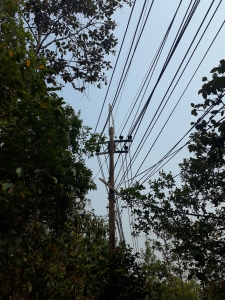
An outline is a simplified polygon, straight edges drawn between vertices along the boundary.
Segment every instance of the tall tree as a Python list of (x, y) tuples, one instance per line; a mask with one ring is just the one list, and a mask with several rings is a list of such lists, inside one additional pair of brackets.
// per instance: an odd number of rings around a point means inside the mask
[[(111, 263), (107, 238), (105, 221), (87, 209), (86, 193), (95, 186), (91, 178), (92, 172), (86, 167), (84, 158), (93, 154), (93, 143), (100, 137), (90, 134), (90, 129), (83, 126), (79, 116), (55, 93), (56, 88), (50, 88), (45, 82), (52, 70), (46, 67), (47, 61), (43, 58), (38, 58), (33, 49), (26, 46), (32, 43), (32, 36), (24, 28), (17, 2), (13, 0), (4, 0), (2, 4), (4, 9), (0, 11), (0, 126), (0, 253), (1, 257), (0, 264), (0, 300), (11, 299), (107, 299), (109, 295), (110, 274), (109, 267)], [(130, 250), (123, 245), (116, 248), (114, 269), (116, 276), (115, 288), (120, 299), (144, 299), (144, 282), (143, 275)]]
[(26, 41), (31, 37), (24, 30), (16, 5), (13, 0), (2, 3), (9, 9), (1, 12), (0, 55), (0, 93), (1, 97), (0, 110), (0, 156), (1, 164), (0, 181), (1, 187), (0, 194), (1, 198), (0, 205), (0, 228), (2, 237), (14, 230), (25, 234), (25, 224), (41, 222), (49, 229), (56, 231), (59, 227), (63, 225), (76, 208), (77, 203), (83, 199), (88, 190), (94, 187), (91, 177), (92, 173), (85, 165), (83, 155), (92, 155), (91, 147), (89, 148), (88, 143), (89, 129), (82, 126), (82, 122), (70, 106), (64, 106), (65, 102), (50, 88), (46, 85), (45, 80), (49, 73), (43, 61), (37, 60), (33, 50), (27, 50)]
[(121, 8), (123, 3), (131, 3), (131, 0), (84, 0), (80, 1), (62, 0), (37, 0), (39, 1), (30, 0), (20, 5), (23, 12), (23, 19), (25, 23), (25, 28), (32, 34), (33, 38), (32, 46), (35, 52), (38, 57), (44, 57), (49, 68), (53, 69), (56, 73), (48, 77), (48, 82), (56, 84), (59, 75), (65, 83), (70, 82), (75, 89), (83, 91), (87, 83), (96, 83), (99, 88), (102, 82), (107, 84), (107, 80), (104, 71), (110, 68), (110, 63), (105, 56), (110, 54), (114, 54), (117, 41), (113, 33), (117, 23), (111, 18), (117, 8)]

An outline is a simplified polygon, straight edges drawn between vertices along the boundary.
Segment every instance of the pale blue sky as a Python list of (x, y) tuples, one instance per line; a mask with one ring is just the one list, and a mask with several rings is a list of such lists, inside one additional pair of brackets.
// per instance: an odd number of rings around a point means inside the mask
[[(180, 1), (176, 0), (155, 0), (149, 17), (131, 66), (121, 99), (116, 116), (114, 112), (116, 134), (133, 100), (171, 20)], [(225, 25), (218, 36), (176, 109), (139, 172), (143, 171), (158, 162), (178, 141), (189, 129), (191, 121), (196, 121), (195, 117), (191, 116), (191, 102), (199, 103), (203, 100), (197, 93), (202, 85), (201, 77), (206, 76), (210, 77), (210, 70), (218, 64), (220, 59), (225, 58)], [(150, 122), (189, 46), (209, 6), (214, 1), (202, 0), (199, 5), (159, 84), (156, 89), (131, 148), (131, 156), (132, 156)], [(141, 150), (132, 168), (132, 174), (135, 174), (147, 152), (151, 146), (177, 101), (181, 95), (222, 23), (224, 21), (225, 1), (222, 1), (221, 5), (204, 36), (201, 42), (158, 121)], [(100, 90), (90, 85), (87, 91), (88, 98), (73, 90), (71, 86), (67, 85), (63, 88), (62, 95), (67, 102), (71, 104), (76, 111), (81, 110), (81, 117), (85, 125), (95, 128), (97, 121), (106, 92), (107, 86)], [(120, 76), (128, 50), (142, 7), (144, 0), (137, 0), (128, 33), (114, 77), (98, 127), (96, 132), (101, 132), (106, 121), (108, 110), (108, 104), (112, 103)], [(179, 27), (182, 19), (190, 1), (186, 0), (182, 3), (153, 76), (149, 87), (142, 103), (141, 108), (147, 100), (157, 79)], [(102, 177), (100, 172), (95, 181), (97, 185), (97, 191), (90, 193), (91, 203), (97, 214), (106, 215), (107, 197), (105, 186), (97, 178)], [(120, 46), (129, 16), (131, 8), (127, 6), (115, 13), (115, 19), (118, 25), (115, 34), (119, 42), (117, 50)], [(171, 171), (175, 175), (179, 172), (178, 163), (190, 155), (186, 147), (163, 168), (167, 172)], [(178, 74), (177, 78), (185, 65), (220, 0), (216, 0), (197, 37)], [(131, 242), (127, 212), (123, 211), (123, 226), (127, 242)], [(86, 161), (93, 172), (94, 177), (99, 170), (96, 156), (92, 159)], [(131, 117), (123, 133), (125, 138), (133, 120)], [(121, 162), (120, 160), (114, 174), (117, 176), (118, 167), (120, 168)], [(111, 56), (112, 66), (115, 62), (116, 57)], [(106, 166), (104, 166), (105, 177), (108, 178)], [(111, 69), (107, 74), (109, 80), (112, 73)], [(178, 147), (182, 146), (188, 139), (187, 137)], [(107, 126), (104, 134), (109, 134)], [(143, 245), (141, 240), (138, 245)], [(101, 157), (102, 163), (105, 157)]]

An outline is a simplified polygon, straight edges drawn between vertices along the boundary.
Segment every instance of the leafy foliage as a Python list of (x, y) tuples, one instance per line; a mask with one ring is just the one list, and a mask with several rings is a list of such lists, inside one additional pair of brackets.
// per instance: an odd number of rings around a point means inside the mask
[(1, 290), (0, 299), (109, 299), (112, 280), (115, 292), (119, 299), (143, 299), (145, 294), (143, 273), (135, 261), (136, 257), (131, 254), (131, 250), (123, 245), (117, 247), (112, 259), (108, 244), (107, 227), (104, 219), (95, 215), (87, 206), (86, 192), (96, 187), (91, 179), (92, 173), (85, 165), (85, 157), (90, 157), (94, 149), (94, 143), (101, 137), (90, 134), (90, 128), (83, 126), (78, 114), (56, 94), (57, 88), (51, 88), (46, 84), (47, 78), (56, 72), (48, 68), (45, 59), (39, 58), (33, 50), (26, 46), (33, 43), (31, 35), (24, 30), (17, 2), (8, 0), (2, 3), (6, 9), (0, 12), (0, 22), (1, 26), (0, 39), (0, 156), (1, 163), (0, 182), (0, 274)]
[[(2, 214), (1, 225), (7, 233), (8, 224), (14, 222), (23, 226), (22, 220), (38, 220), (47, 224), (51, 228), (62, 223), (72, 209), (75, 198), (82, 199), (89, 189), (94, 187), (91, 178), (91, 171), (86, 168), (82, 157), (83, 153), (90, 154), (85, 141), (88, 135), (88, 129), (82, 128), (82, 122), (70, 106), (64, 106), (63, 99), (58, 97), (51, 89), (46, 86), (45, 81), (48, 71), (41, 68), (32, 51), (26, 52), (25, 44), (19, 43), (14, 47), (6, 41), (1, 43), (0, 56), (1, 71), (0, 76), (0, 94), (2, 99), (0, 108), (1, 122), (0, 142), (1, 176), (0, 180), (1, 188), (1, 206)], [(1, 41), (7, 33), (7, 28), (3, 28)], [(17, 34), (16, 27), (12, 20), (15, 37)]]
[[(146, 291), (147, 295), (146, 299), (157, 300), (164, 299), (173, 300), (184, 299), (191, 300), (198, 300), (201, 293), (201, 290), (198, 284), (194, 281), (187, 282), (187, 280), (184, 280), (183, 275), (185, 272), (184, 267), (180, 268), (179, 260), (177, 260), (174, 254), (170, 257), (167, 257), (169, 253), (165, 253), (166, 247), (159, 246), (158, 242), (147, 240), (145, 244), (145, 251), (142, 251), (142, 256), (143, 260), (142, 267), (146, 275)], [(162, 259), (157, 258), (154, 252), (157, 249), (162, 251)]]
[(110, 69), (110, 62), (104, 58), (106, 55), (115, 53), (114, 49), (118, 41), (113, 34), (116, 24), (112, 17), (113, 14), (117, 8), (121, 8), (123, 3), (130, 3), (130, 0), (121, 0), (117, 1), (113, 0), (85, 0), (80, 1), (62, 0), (58, 1), (54, 0), (42, 0), (36, 1), (30, 0), (25, 2), (25, 6), (21, 5), (23, 12), (23, 18), (26, 28), (32, 35), (34, 39), (32, 46), (37, 56), (46, 58), (46, 65), (57, 72), (48, 77), (48, 83), (57, 84), (57, 73), (65, 83), (70, 82), (75, 89), (82, 91), (85, 89), (85, 83), (96, 83), (99, 88), (101, 82), (107, 83), (106, 77), (103, 69)]

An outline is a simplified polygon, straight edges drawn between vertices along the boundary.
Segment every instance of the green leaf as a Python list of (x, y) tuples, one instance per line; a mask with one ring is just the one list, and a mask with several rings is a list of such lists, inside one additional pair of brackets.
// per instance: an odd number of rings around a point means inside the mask
[(206, 99), (207, 99), (207, 92), (205, 90), (202, 94), (203, 98)]
[(218, 71), (218, 67), (213, 68), (210, 72), (210, 73), (214, 73)]
[(195, 250), (191, 252), (191, 254), (194, 258), (195, 257), (202, 254), (199, 250)]
[(32, 290), (32, 285), (29, 281), (27, 284), (28, 291), (31, 292)]
[(50, 107), (48, 103), (44, 102), (41, 102), (40, 104), (41, 108), (48, 109)]
[(22, 174), (22, 168), (17, 168), (16, 170), (16, 174), (18, 175), (19, 178)]
[(19, 237), (18, 236), (15, 240), (15, 247), (17, 248), (21, 242), (21, 238)]
[(191, 112), (192, 115), (197, 116), (197, 110), (195, 109), (194, 108)]
[(56, 185), (58, 181), (56, 177), (51, 176), (51, 177), (54, 181)]
[(28, 247), (29, 251), (34, 252), (33, 248), (32, 247), (28, 245)]
[(220, 111), (218, 110), (214, 110), (209, 113), (213, 114), (216, 114)]
[(11, 183), (3, 183), (2, 186), (2, 190), (6, 190), (13, 187), (13, 184)]
[(74, 168), (72, 169), (73, 175), (74, 177), (77, 173), (77, 170)]

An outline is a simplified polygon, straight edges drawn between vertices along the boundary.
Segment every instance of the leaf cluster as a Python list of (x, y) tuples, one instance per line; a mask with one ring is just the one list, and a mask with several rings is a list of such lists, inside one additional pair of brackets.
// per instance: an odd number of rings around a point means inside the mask
[(38, 57), (44, 57), (47, 62), (47, 66), (55, 71), (57, 75), (48, 76), (48, 82), (54, 85), (58, 84), (57, 79), (59, 75), (64, 83), (70, 82), (75, 90), (84, 91), (86, 83), (96, 83), (99, 88), (102, 82), (106, 84), (107, 80), (103, 69), (108, 70), (111, 66), (109, 61), (105, 59), (105, 55), (115, 54), (115, 48), (117, 41), (113, 33), (116, 23), (111, 17), (117, 8), (121, 8), (123, 3), (130, 3), (129, 0), (110, 1), (106, 0), (101, 1), (97, 0), (74, 1), (68, 0), (63, 0), (59, 1), (53, 0), (41, 0), (37, 1), (29, 0), (24, 3), (21, 7), (25, 27), (32, 35), (34, 40), (31, 45)]

